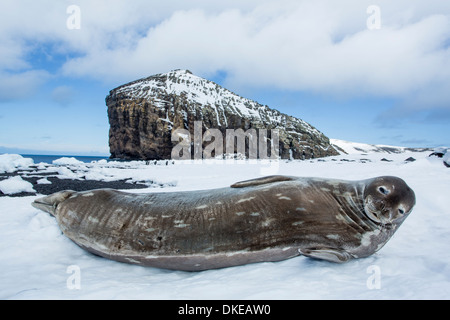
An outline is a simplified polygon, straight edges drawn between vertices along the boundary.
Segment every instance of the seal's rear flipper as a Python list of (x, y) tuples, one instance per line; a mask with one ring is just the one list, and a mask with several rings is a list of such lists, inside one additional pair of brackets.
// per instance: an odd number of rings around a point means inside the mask
[(295, 178), (293, 177), (278, 175), (272, 175), (274, 176), (270, 176), (259, 178), (243, 181), (235, 183), (229, 187), (234, 188), (241, 188), (253, 186), (257, 186), (270, 183), (288, 181), (295, 180)]
[(42, 198), (36, 199), (32, 204), (32, 206), (36, 208), (49, 213), (55, 216), (55, 212), (58, 205), (60, 203), (68, 198), (76, 192), (71, 190), (67, 190), (65, 191), (58, 192)]
[(348, 261), (352, 259), (352, 256), (348, 253), (344, 251), (335, 249), (328, 249), (322, 248), (324, 249), (299, 249), (299, 251), (302, 255), (307, 256), (312, 258), (324, 260), (337, 263), (343, 263)]

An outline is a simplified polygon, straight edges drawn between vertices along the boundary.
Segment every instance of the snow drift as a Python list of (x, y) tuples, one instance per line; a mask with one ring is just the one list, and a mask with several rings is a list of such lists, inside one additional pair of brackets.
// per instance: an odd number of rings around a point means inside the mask
[[(241, 161), (177, 162), (168, 165), (150, 166), (144, 162), (116, 163), (66, 164), (76, 176), (87, 173), (107, 179), (152, 179), (160, 182), (166, 192), (217, 188), (227, 186), (237, 181), (259, 177), (268, 174), (276, 174), (358, 180), (381, 175), (393, 175), (404, 179), (416, 193), (417, 203), (412, 213), (389, 242), (375, 255), (340, 265), (310, 259), (302, 256), (275, 263), (261, 263), (196, 273), (148, 268), (111, 261), (87, 253), (62, 234), (53, 217), (32, 207), (31, 203), (40, 196), (20, 197), (0, 196), (0, 233), (1, 237), (0, 256), (0, 298), (5, 299), (448, 299), (450, 295), (450, 218), (450, 199), (447, 194), (450, 187), (450, 169), (444, 166), (442, 159), (428, 156), (429, 152), (406, 152), (389, 154), (383, 153), (353, 154), (305, 161), (282, 161), (269, 163)], [(160, 188), (151, 188), (127, 192), (159, 192)], [(412, 157), (416, 161), (404, 161)]]

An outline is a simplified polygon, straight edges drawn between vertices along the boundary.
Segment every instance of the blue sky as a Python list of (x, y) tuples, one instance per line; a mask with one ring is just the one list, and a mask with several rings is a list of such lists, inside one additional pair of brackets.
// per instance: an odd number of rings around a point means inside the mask
[[(0, 152), (35, 153), (81, 155), (109, 155), (108, 138), (109, 128), (105, 98), (111, 89), (133, 80), (154, 74), (181, 68), (216, 82), (236, 93), (305, 120), (332, 138), (365, 143), (410, 146), (450, 146), (448, 131), (450, 120), (450, 6), (448, 1), (366, 1), (362, 0), (276, 1), (150, 1), (107, 1), (5, 0), (0, 20)], [(376, 2), (377, 13), (367, 9)], [(79, 12), (68, 10), (74, 4)]]

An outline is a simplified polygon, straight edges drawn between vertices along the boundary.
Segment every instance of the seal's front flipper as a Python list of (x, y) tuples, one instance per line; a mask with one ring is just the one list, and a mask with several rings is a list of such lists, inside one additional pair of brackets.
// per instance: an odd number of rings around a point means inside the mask
[(302, 255), (313, 258), (318, 259), (324, 260), (337, 263), (343, 263), (348, 261), (352, 259), (352, 256), (348, 253), (344, 251), (335, 249), (321, 248), (323, 249), (299, 249), (299, 251)]
[(243, 181), (235, 183), (230, 187), (233, 188), (241, 188), (253, 186), (257, 186), (265, 184), (270, 184), (270, 183), (287, 181), (296, 180), (294, 179), (296, 178), (287, 176), (279, 175), (272, 175), (274, 176), (270, 176), (259, 178)]

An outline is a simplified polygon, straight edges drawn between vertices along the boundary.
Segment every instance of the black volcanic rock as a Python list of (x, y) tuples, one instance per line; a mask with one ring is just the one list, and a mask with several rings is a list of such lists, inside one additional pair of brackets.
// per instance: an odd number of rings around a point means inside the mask
[(176, 70), (168, 73), (155, 75), (126, 84), (112, 90), (106, 98), (110, 128), (109, 141), (111, 158), (128, 159), (170, 159), (172, 148), (178, 143), (171, 141), (172, 132), (177, 129), (187, 129), (194, 139), (194, 121), (202, 121), (202, 132), (212, 128), (219, 129), (225, 138), (227, 129), (266, 129), (270, 136), (270, 129), (279, 129), (279, 154), (282, 159), (305, 159), (337, 155), (338, 153), (325, 135), (307, 123), (300, 119), (287, 115), (251, 100), (239, 96), (213, 82), (194, 75), (189, 70)]

